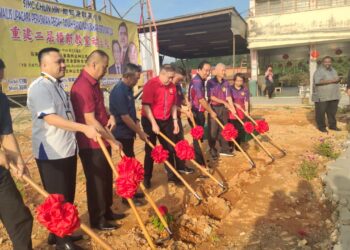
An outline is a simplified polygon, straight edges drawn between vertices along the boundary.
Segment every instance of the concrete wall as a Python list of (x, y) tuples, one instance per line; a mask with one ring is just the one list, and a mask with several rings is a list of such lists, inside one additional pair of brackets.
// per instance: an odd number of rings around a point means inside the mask
[[(252, 16), (247, 19), (248, 27), (248, 43), (250, 49), (263, 49), (302, 45), (307, 45), (332, 41), (350, 41), (350, 5), (343, 7), (332, 7), (325, 9), (317, 9), (294, 13), (290, 13), (275, 15)], [(254, 13), (253, 9), (250, 13)]]

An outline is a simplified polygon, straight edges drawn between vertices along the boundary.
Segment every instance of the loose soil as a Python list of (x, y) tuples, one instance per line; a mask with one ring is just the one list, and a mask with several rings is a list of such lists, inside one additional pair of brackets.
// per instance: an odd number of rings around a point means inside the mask
[[(304, 249), (329, 249), (335, 240), (331, 236), (334, 229), (334, 206), (323, 196), (323, 186), (319, 177), (309, 181), (304, 180), (297, 174), (299, 165), (306, 155), (313, 152), (314, 145), (320, 138), (326, 136), (317, 131), (313, 123), (313, 110), (309, 108), (279, 108), (259, 109), (253, 111), (254, 117), (264, 117), (270, 124), (270, 135), (275, 143), (286, 149), (287, 155), (281, 158), (281, 153), (264, 140), (263, 144), (276, 157), (276, 161), (270, 165), (270, 159), (258, 145), (252, 140), (245, 144), (244, 148), (251, 156), (257, 165), (256, 169), (249, 171), (249, 164), (238, 151), (234, 157), (223, 157), (217, 162), (211, 162), (215, 177), (224, 180), (228, 187), (227, 192), (223, 193), (221, 188), (210, 179), (198, 179), (199, 170), (193, 175), (184, 177), (204, 199), (200, 204), (187, 189), (168, 184), (163, 166), (156, 164), (150, 194), (157, 204), (167, 206), (174, 219), (171, 227), (174, 234), (171, 239), (167, 239), (167, 234), (156, 230), (150, 222), (154, 213), (148, 204), (138, 209), (142, 218), (155, 242), (159, 242), (159, 249)], [(135, 218), (131, 210), (121, 202), (121, 198), (114, 196), (113, 211), (127, 214), (126, 218), (117, 222), (121, 226), (116, 231), (97, 233), (116, 249), (149, 249)], [(31, 131), (30, 114), (26, 110), (13, 123), (25, 159), (30, 159), (31, 153), (30, 135)], [(82, 221), (88, 224), (85, 178), (79, 161), (77, 179), (76, 202)], [(32, 236), (35, 249), (55, 249), (47, 244), (48, 231), (35, 221)], [(30, 210), (35, 216), (35, 207), (43, 201), (42, 197), (29, 187), (18, 181), (18, 185)], [(10, 241), (4, 227), (0, 223), (0, 250), (12, 249)], [(328, 135), (339, 147), (348, 133), (344, 132), (332, 132)], [(85, 249), (100, 249), (92, 240), (87, 237), (78, 244)], [(36, 182), (41, 183), (35, 163), (32, 158), (29, 162), (30, 173)], [(138, 159), (142, 162), (144, 151), (142, 142), (138, 140), (135, 147)], [(325, 172), (324, 163), (329, 160), (318, 156), (320, 164), (318, 171), (319, 175)], [(13, 118), (19, 113), (20, 109), (13, 109)], [(345, 129), (346, 123), (340, 123), (339, 127)], [(189, 130), (186, 121), (185, 131)], [(117, 162), (119, 158), (115, 157), (113, 161)]]

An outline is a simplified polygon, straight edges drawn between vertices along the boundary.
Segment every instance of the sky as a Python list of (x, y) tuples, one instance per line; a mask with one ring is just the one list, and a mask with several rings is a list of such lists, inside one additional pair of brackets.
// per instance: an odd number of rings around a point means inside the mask
[[(247, 11), (249, 7), (249, 0), (152, 0), (151, 3), (154, 17), (157, 20), (169, 18), (177, 16), (217, 9), (221, 8), (234, 6), (240, 14), (244, 17), (247, 15)], [(111, 1), (122, 16), (126, 13), (128, 9), (136, 3), (139, 3), (139, 0), (111, 0)], [(140, 6), (139, 4), (131, 10), (124, 18), (131, 21), (138, 23), (140, 16)], [(60, 3), (82, 7), (83, 0), (59, 0)], [(97, 9), (99, 10), (103, 7), (103, 2), (109, 3), (110, 0), (96, 0)], [(108, 8), (107, 12), (109, 13), (109, 4), (107, 4)], [(115, 11), (113, 11), (113, 15), (117, 15)], [(145, 10), (144, 14), (147, 16)]]

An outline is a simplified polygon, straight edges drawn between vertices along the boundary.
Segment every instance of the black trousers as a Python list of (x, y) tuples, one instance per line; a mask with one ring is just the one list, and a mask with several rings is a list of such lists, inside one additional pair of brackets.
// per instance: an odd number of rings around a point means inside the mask
[[(175, 163), (175, 151), (173, 147), (165, 141), (162, 137), (157, 135), (153, 133), (152, 128), (150, 121), (146, 117), (142, 117), (141, 122), (144, 132), (149, 135), (149, 140), (152, 144), (156, 145), (157, 136), (160, 143), (165, 149), (169, 151), (169, 156), (168, 161), (177, 169), (179, 168)], [(152, 151), (151, 147), (147, 144), (145, 144), (145, 156), (144, 161), (145, 177), (144, 175), (145, 180), (151, 180), (153, 171), (153, 160), (151, 156), (151, 151)], [(170, 140), (175, 141), (175, 137), (173, 133), (173, 121), (170, 119), (164, 121), (162, 120), (156, 120), (161, 132), (167, 136)], [(172, 171), (165, 166), (167, 172), (168, 178), (176, 178)]]
[[(195, 140), (194, 139), (193, 144), (195, 151), (195, 158), (196, 162), (200, 164), (200, 165), (204, 165), (205, 163), (200, 146), (197, 140)], [(204, 128), (205, 124), (205, 117), (204, 112), (199, 112), (198, 110), (194, 109), (192, 109), (192, 111), (196, 125), (201, 126)], [(190, 120), (189, 122), (193, 128), (194, 124), (190, 123), (192, 122)]]
[[(80, 158), (82, 162), (83, 167), (86, 178), (86, 184), (87, 196), (88, 208), (90, 223), (93, 226), (98, 224), (104, 222), (107, 216), (112, 213), (111, 207), (113, 202), (113, 175), (106, 158), (101, 149), (81, 149), (79, 153)], [(109, 153), (111, 154), (111, 148), (107, 147)]]
[(9, 171), (3, 167), (0, 166), (0, 219), (4, 225), (8, 233), (13, 245), (13, 250), (32, 250), (31, 232), (32, 233), (33, 218), (28, 208), (24, 204), (23, 200)]
[(116, 140), (117, 140), (121, 143), (123, 147), (123, 151), (127, 157), (135, 157), (134, 148), (134, 143), (135, 139), (133, 138), (116, 138)]
[[(66, 158), (54, 160), (42, 160), (36, 159), (37, 167), (38, 165), (39, 172), (44, 188), (48, 193), (53, 194), (60, 194), (64, 195), (66, 201), (73, 204), (75, 197), (76, 178), (77, 164), (77, 157), (75, 154), (74, 156)], [(58, 244), (62, 244), (66, 241), (68, 237), (62, 238), (55, 236)]]
[(271, 99), (274, 91), (274, 83), (270, 81), (266, 81), (266, 88), (264, 92), (265, 92), (267, 91), (269, 99), (270, 97)]
[(328, 125), (328, 127), (333, 129), (337, 127), (336, 116), (339, 100), (334, 100), (330, 101), (320, 102), (315, 102), (315, 112), (317, 127), (320, 129), (324, 129), (326, 128), (325, 115), (327, 115)]
[[(229, 147), (229, 143), (222, 137), (221, 133), (222, 129), (214, 119), (211, 119), (210, 115), (208, 115), (208, 124), (210, 133), (209, 140), (209, 145), (211, 149), (215, 149), (216, 142), (218, 139), (221, 148), (221, 152), (226, 152), (226, 153), (230, 151)], [(225, 125), (228, 121), (228, 112), (223, 104), (219, 106), (212, 106), (212, 108), (217, 115), (218, 119), (222, 122), (221, 123)]]

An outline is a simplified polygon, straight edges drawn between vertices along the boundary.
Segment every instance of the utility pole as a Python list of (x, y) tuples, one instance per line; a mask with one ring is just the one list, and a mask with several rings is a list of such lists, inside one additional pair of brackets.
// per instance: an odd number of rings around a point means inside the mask
[(149, 23), (149, 30), (151, 46), (152, 56), (151, 54), (152, 59), (152, 63), (153, 73), (155, 75), (158, 73), (157, 70), (155, 56), (154, 42), (153, 35), (152, 25), (154, 21), (151, 14), (151, 5), (150, 0), (146, 0), (147, 4), (147, 11)]

